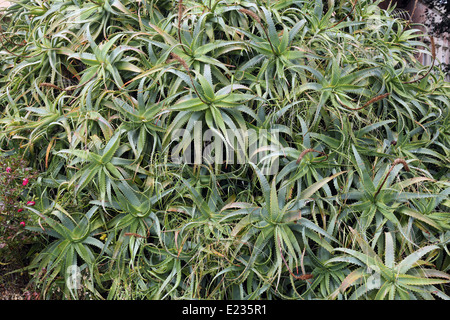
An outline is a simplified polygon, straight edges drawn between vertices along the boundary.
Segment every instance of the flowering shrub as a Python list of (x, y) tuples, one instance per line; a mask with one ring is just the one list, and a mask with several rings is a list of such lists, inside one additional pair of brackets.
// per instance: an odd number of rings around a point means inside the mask
[(36, 203), (31, 200), (32, 195), (31, 190), (34, 182), (38, 176), (38, 172), (27, 166), (27, 162), (18, 155), (0, 157), (0, 255), (3, 260), (16, 262), (22, 256), (18, 253), (25, 244), (32, 242), (34, 235), (25, 229), (26, 224), (32, 219), (30, 213), (26, 211), (26, 206), (32, 206)]

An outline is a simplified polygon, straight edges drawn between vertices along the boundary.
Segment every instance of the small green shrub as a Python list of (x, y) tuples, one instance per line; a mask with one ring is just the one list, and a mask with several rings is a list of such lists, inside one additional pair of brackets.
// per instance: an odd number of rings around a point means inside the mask
[(36, 222), (31, 212), (26, 209), (35, 205), (34, 197), (32, 190), (38, 176), (38, 172), (27, 166), (27, 162), (21, 157), (17, 155), (0, 157), (0, 250), (1, 262), (5, 264), (13, 264), (17, 266), (23, 266), (24, 261), (22, 260), (28, 251), (23, 248), (37, 241), (34, 233), (26, 230), (26, 226)]

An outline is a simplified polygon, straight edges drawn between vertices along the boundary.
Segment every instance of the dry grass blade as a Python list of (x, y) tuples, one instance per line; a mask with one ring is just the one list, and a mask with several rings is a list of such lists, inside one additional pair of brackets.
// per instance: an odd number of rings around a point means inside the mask
[(65, 90), (53, 84), (49, 83), (40, 83), (39, 86), (42, 87), (46, 87), (56, 89), (60, 91), (64, 91)]
[(299, 280), (305, 280), (312, 279), (314, 276), (311, 274), (304, 274), (299, 276), (294, 274), (292, 270), (289, 267), (282, 252), (281, 246), (281, 242), (279, 237), (277, 237), (278, 241), (277, 242), (280, 254), (285, 265), (288, 271), (293, 278)]
[(133, 236), (139, 238), (146, 238), (146, 237), (136, 233), (128, 232), (123, 234), (125, 235), (124, 236), (130, 237)]
[(368, 106), (376, 102), (384, 99), (390, 95), (390, 93), (386, 93), (375, 97), (371, 99), (367, 102), (361, 107), (357, 108), (353, 108), (349, 107), (342, 102), (339, 98), (340, 97), (336, 96), (337, 101), (344, 107), (349, 110), (353, 111), (357, 111), (363, 109)]
[(256, 22), (260, 24), (265, 34), (271, 48), (272, 48), (272, 52), (276, 52), (271, 41), (267, 30), (262, 21), (258, 15), (252, 11), (247, 9), (241, 8), (239, 11), (249, 16), (255, 20)]
[(184, 68), (186, 70), (191, 82), (193, 88), (196, 93), (198, 98), (204, 103), (206, 104), (206, 102), (199, 93), (195, 85), (194, 80), (190, 71), (190, 69), (187, 63), (181, 57), (176, 54), (172, 52), (171, 51), (170, 55), (181, 64)]
[(396, 158), (390, 168), (383, 181), (374, 195), (374, 198), (376, 198), (379, 193), (380, 192), (388, 177), (396, 165), (401, 164), (403, 165), (404, 169), (408, 172), (410, 171), (409, 167), (405, 160), (404, 159)]
[(341, 23), (351, 15), (355, 8), (358, 1), (359, 0), (355, 0), (355, 2), (353, 4), (351, 9), (346, 16), (345, 16), (340, 20), (330, 27), (328, 28), (330, 29), (335, 27)]
[(328, 155), (324, 152), (320, 151), (310, 148), (308, 148), (301, 152), (301, 153), (296, 162), (296, 164), (299, 164), (303, 158), (307, 153), (314, 152), (319, 153), (326, 157), (325, 162), (327, 158), (328, 160)]
[(172, 52), (169, 54), (182, 65), (189, 74), (190, 76), (190, 71), (189, 67), (186, 62), (186, 61), (181, 58), (181, 57), (176, 54)]
[(251, 17), (255, 20), (263, 27), (264, 27), (260, 18), (257, 14), (252, 11), (247, 9), (242, 8), (240, 9), (239, 10), (239, 11)]

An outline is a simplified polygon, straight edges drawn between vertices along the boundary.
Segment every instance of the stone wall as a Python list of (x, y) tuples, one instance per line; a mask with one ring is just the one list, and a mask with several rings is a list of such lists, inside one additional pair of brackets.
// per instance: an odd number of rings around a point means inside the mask
[[(424, 25), (427, 19), (425, 14), (427, 7), (419, 0), (412, 0), (408, 1), (402, 0), (384, 0), (380, 5), (381, 9), (386, 9), (389, 5), (396, 4), (396, 8), (400, 8), (406, 10), (409, 14), (411, 21), (414, 23), (420, 24), (413, 27), (421, 29), (426, 33), (429, 33), (427, 29)], [(435, 45), (436, 51), (436, 60), (441, 63), (450, 64), (450, 39), (449, 35), (444, 35), (439, 38), (434, 38)], [(429, 55), (422, 54), (418, 56), (423, 65), (431, 65), (432, 61), (432, 57)], [(439, 20), (440, 15), (436, 10), (432, 10), (434, 16)], [(450, 73), (447, 77), (447, 80), (450, 81)], [(429, 39), (425, 39), (423, 40), (429, 43)]]
[[(436, 57), (437, 61), (448, 64), (450, 63), (450, 48), (449, 35), (443, 35), (442, 37), (434, 39), (435, 43), (436, 51)], [(414, 9), (414, 2), (416, 1), (411, 1), (407, 8), (407, 9), (411, 14), (411, 20), (416, 23), (424, 24), (426, 21), (426, 15), (425, 15), (427, 7), (419, 1), (417, 3)], [(427, 65), (431, 64), (432, 60), (431, 56), (423, 56), (423, 63)], [(436, 17), (437, 21), (441, 20), (438, 12), (431, 10), (430, 12)], [(426, 27), (422, 27), (427, 33)]]
[(0, 9), (3, 8), (8, 7), (10, 3), (9, 1), (0, 0)]

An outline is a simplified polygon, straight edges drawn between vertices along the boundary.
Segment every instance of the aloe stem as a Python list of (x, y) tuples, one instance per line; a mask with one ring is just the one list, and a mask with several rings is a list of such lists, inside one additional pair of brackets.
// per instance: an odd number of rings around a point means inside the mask
[(409, 167), (405, 160), (399, 158), (395, 160), (391, 166), (383, 181), (374, 195), (375, 200), (381, 190), (387, 179), (394, 167), (398, 164), (402, 164), (405, 170), (408, 172), (410, 171)]
[(319, 153), (323, 155), (327, 158), (328, 158), (328, 155), (325, 153), (324, 152), (309, 148), (310, 149), (306, 149), (303, 151), (302, 152), (298, 158), (296, 162), (296, 164), (299, 164), (305, 155), (310, 152), (314, 152)]

